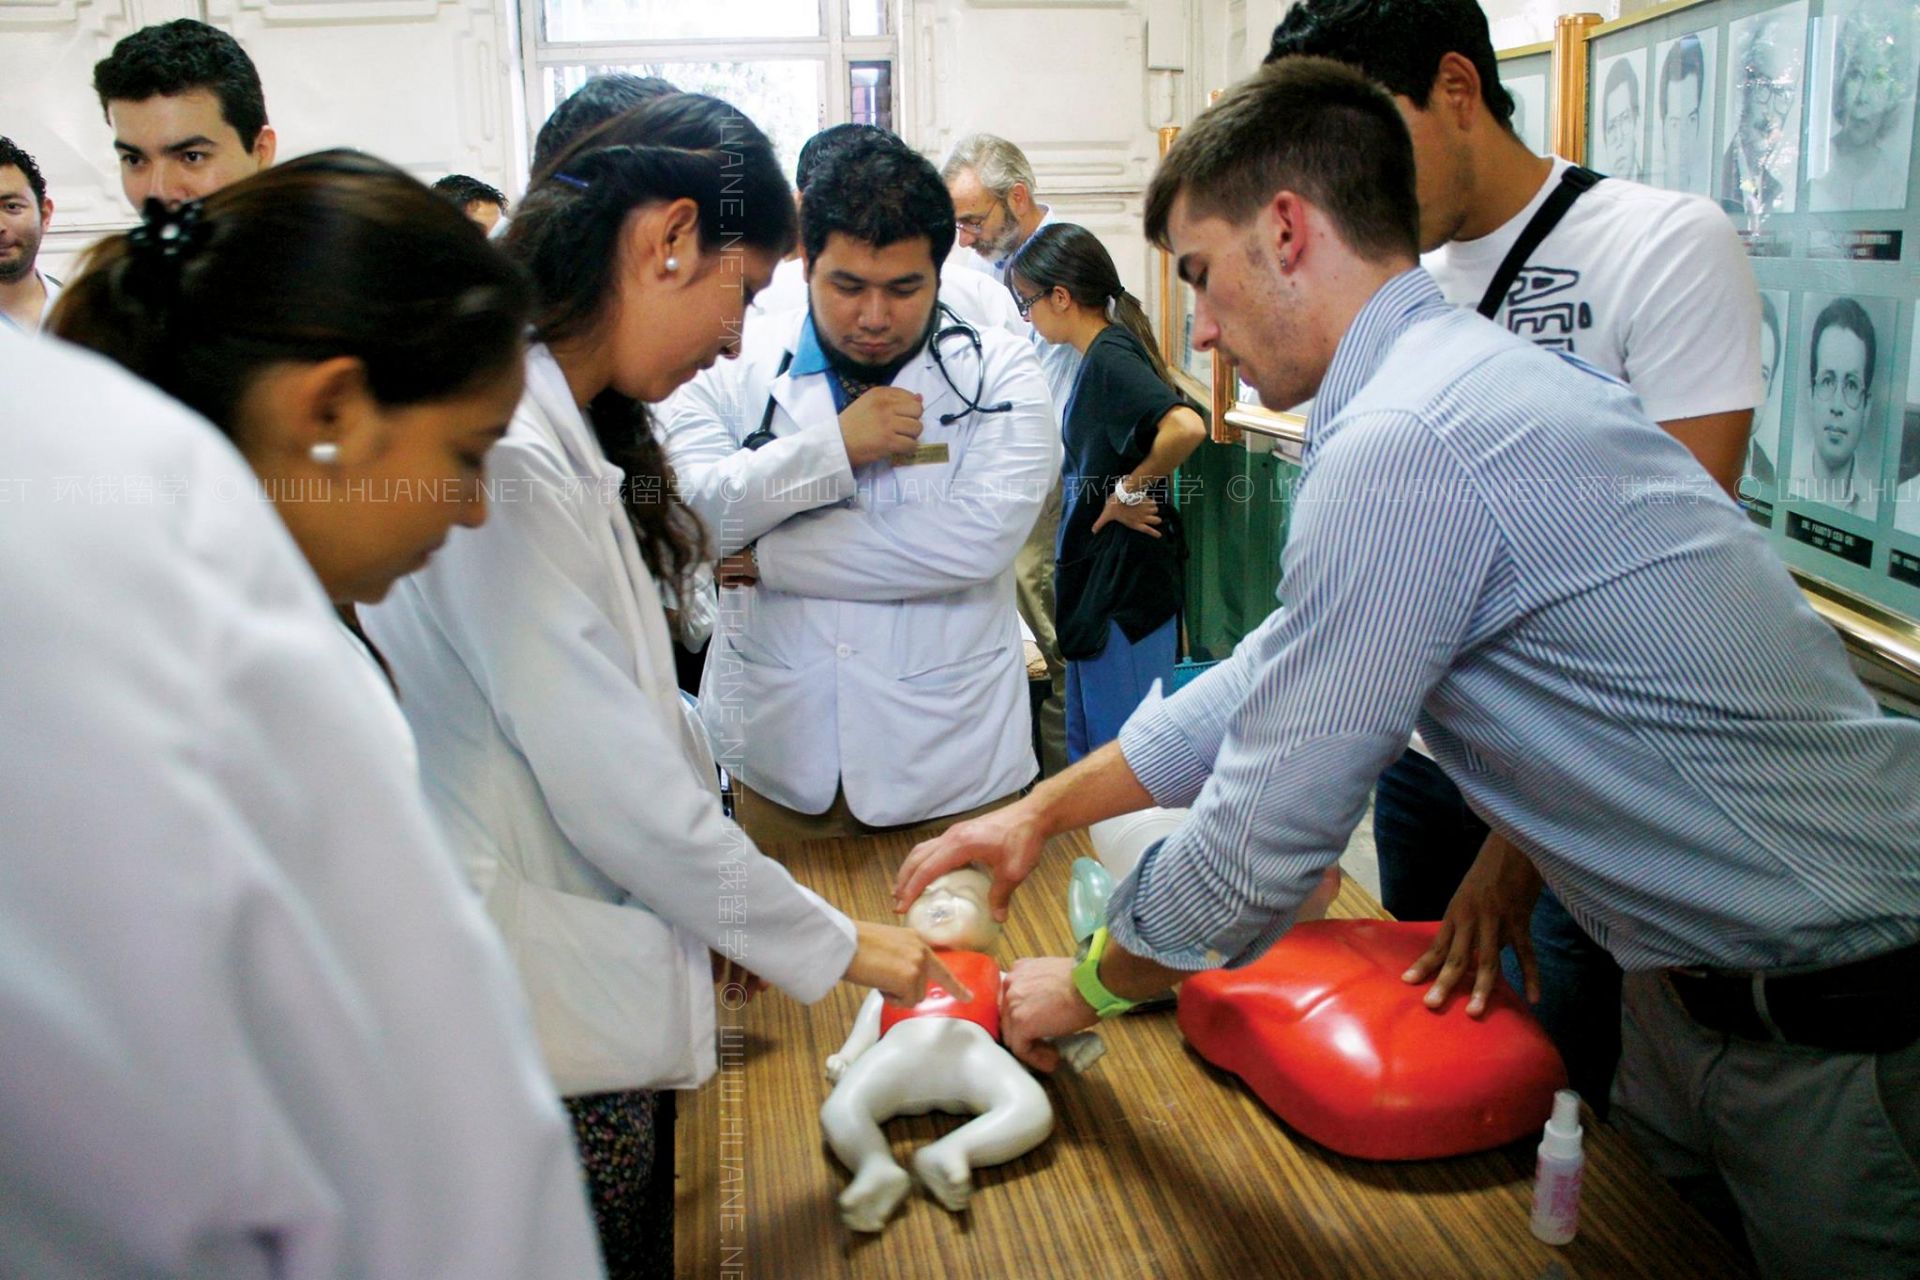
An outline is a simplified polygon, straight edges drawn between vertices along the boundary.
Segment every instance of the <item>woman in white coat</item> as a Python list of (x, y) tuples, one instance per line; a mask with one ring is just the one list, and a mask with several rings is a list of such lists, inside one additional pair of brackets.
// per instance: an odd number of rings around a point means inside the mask
[(666, 1224), (646, 1222), (642, 1201), (654, 1089), (696, 1087), (716, 1069), (712, 955), (725, 955), (801, 1001), (819, 1000), (842, 978), (914, 1000), (945, 970), (910, 930), (850, 921), (761, 854), (721, 812), (709, 750), (678, 696), (662, 584), (679, 591), (703, 555), (703, 530), (674, 496), (644, 409), (732, 349), (745, 306), (794, 237), (793, 204), (769, 142), (732, 107), (711, 98), (679, 94), (646, 103), (575, 143), (525, 196), (504, 247), (532, 271), (538, 297), (526, 396), (491, 464), (494, 521), (452, 540), (438, 559), (365, 619), (392, 664), (419, 741), (427, 790), (472, 869), (522, 971), (546, 1056), (574, 1116), (611, 1274), (645, 1275)]
[(348, 628), (336, 638), (355, 653), (412, 775), (413, 746), (384, 675), (357, 632), (352, 607), (382, 599), (397, 578), (422, 566), (456, 525), (477, 526), (487, 515), (481, 480), (485, 456), (502, 435), (524, 384), (522, 324), (532, 301), (526, 279), (461, 218), (447, 219), (429, 189), (385, 162), (351, 150), (311, 154), (174, 210), (150, 200), (142, 227), (97, 247), (56, 308), (51, 327), (59, 336), (101, 352), (202, 413), (233, 438)]
[[(57, 331), (110, 356), (173, 398), (74, 348), (0, 334), (15, 421), (0, 449), (14, 504), (0, 523), (0, 718), (18, 738), (0, 785), (7, 828), (0, 865), (0, 1262), (0, 1273), (73, 1280), (133, 1276), (516, 1280), (599, 1275), (599, 1259), (564, 1114), (554, 1101), (508, 959), (422, 804), (390, 689), (348, 644), (325, 599), (374, 599), (460, 523), (480, 520), (479, 467), (520, 386), (528, 287), (457, 212), (397, 168), (339, 152), (303, 159), (173, 211), (153, 205), (142, 228), (98, 248), (59, 306)], [(62, 495), (75, 475), (115, 486)], [(215, 420), (242, 457), (182, 403)]]

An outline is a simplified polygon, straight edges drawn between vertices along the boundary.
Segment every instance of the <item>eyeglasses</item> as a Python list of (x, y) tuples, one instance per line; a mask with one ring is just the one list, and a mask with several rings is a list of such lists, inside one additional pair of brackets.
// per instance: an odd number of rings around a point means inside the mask
[(1761, 77), (1750, 77), (1743, 82), (1744, 97), (1749, 108), (1752, 112), (1783, 116), (1790, 111), (1794, 97), (1794, 87), (1789, 84), (1780, 84)]
[(1833, 370), (1827, 370), (1816, 379), (1813, 385), (1813, 396), (1816, 401), (1831, 402), (1837, 389), (1847, 408), (1857, 410), (1863, 405), (1867, 389), (1857, 374), (1848, 373), (1844, 378), (1839, 378)]
[(1012, 290), (1017, 312), (1021, 319), (1029, 319), (1033, 306), (1051, 291), (1042, 289), (1030, 296), (1023, 296), (1016, 290)]
[(996, 201), (985, 213), (955, 217), (955, 226), (971, 235), (979, 236), (997, 208), (1004, 207), (1004, 201)]

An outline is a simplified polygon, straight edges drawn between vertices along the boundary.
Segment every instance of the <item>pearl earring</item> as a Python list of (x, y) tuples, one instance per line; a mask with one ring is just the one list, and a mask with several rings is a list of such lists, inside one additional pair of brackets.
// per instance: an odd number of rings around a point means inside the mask
[(670, 273), (677, 272), (680, 264), (676, 256), (669, 255), (665, 260), (665, 268)]
[(336, 465), (339, 458), (339, 447), (336, 443), (322, 442), (312, 446), (309, 451), (309, 455), (312, 461), (321, 465)]

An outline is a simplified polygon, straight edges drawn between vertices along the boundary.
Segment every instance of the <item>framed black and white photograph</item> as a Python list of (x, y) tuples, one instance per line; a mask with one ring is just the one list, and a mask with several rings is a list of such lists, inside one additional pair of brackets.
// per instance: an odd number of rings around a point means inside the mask
[(1644, 48), (1597, 60), (1594, 70), (1588, 160), (1589, 166), (1611, 177), (1645, 183), (1649, 174), (1648, 50)]
[(1877, 518), (1889, 395), (1897, 355), (1887, 347), (1895, 332), (1895, 302), (1890, 298), (1809, 294), (1802, 298), (1800, 358), (1777, 373), (1794, 397), (1793, 462), (1788, 498), (1820, 505), (1869, 522)]
[(1655, 48), (1652, 93), (1654, 159), (1651, 180), (1657, 187), (1712, 196), (1713, 147), (1716, 94), (1718, 30), (1710, 28), (1659, 43)]
[(1512, 124), (1515, 135), (1535, 154), (1544, 155), (1549, 151), (1548, 137), (1549, 95), (1548, 78), (1544, 75), (1530, 75), (1502, 81), (1515, 103)]
[(1764, 486), (1764, 492), (1773, 493), (1779, 481), (1780, 437), (1786, 384), (1789, 380), (1783, 357), (1789, 350), (1786, 339), (1789, 310), (1789, 294), (1779, 290), (1762, 290), (1760, 349), (1762, 373), (1765, 381), (1765, 397), (1755, 410), (1742, 481), (1743, 493), (1753, 485)]
[(1916, 67), (1920, 67), (1920, 44), (1915, 41), (1915, 15), (1912, 0), (1831, 0), (1815, 23), (1814, 54), (1807, 74), (1809, 111), (1807, 137), (1808, 207), (1815, 212), (1905, 209), (1914, 116)]
[(1722, 204), (1755, 228), (1769, 213), (1794, 211), (1799, 170), (1808, 5), (1801, 0), (1730, 23), (1728, 30), (1728, 71), (1725, 102), (1728, 141), (1721, 158), (1717, 187)]
[(1895, 507), (1893, 519), (1895, 530), (1920, 537), (1920, 323), (1916, 323), (1907, 372), (1906, 403), (1903, 415), (1900, 448), (1895, 468)]

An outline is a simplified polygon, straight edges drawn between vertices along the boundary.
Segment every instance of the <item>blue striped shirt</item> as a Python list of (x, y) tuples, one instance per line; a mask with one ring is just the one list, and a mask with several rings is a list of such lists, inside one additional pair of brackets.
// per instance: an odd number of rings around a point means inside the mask
[(1417, 729), (1474, 809), (1531, 858), (1580, 924), (1630, 970), (1670, 965), (1770, 968), (1843, 962), (1920, 940), (1920, 723), (1881, 718), (1831, 629), (1813, 613), (1763, 539), (1677, 442), (1652, 425), (1627, 387), (1446, 304), (1428, 274), (1416, 268), (1387, 283), (1343, 337), (1316, 401), (1283, 564), (1284, 607), (1241, 643), (1232, 658), (1170, 698), (1151, 694), (1120, 735), (1128, 765), (1162, 806), (1193, 806), (1189, 822), (1145, 857), (1109, 903), (1111, 935), (1125, 949), (1186, 971), (1253, 960), (1283, 933), (1320, 872), (1339, 858), (1378, 774)]

